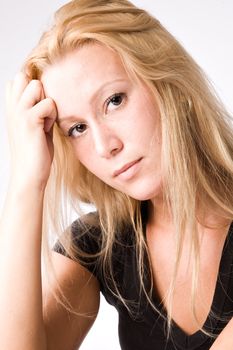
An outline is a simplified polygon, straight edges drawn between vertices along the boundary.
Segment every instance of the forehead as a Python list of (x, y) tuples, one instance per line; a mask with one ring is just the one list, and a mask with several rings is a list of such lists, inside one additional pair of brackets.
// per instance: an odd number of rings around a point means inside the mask
[(99, 85), (112, 80), (121, 79), (130, 79), (118, 54), (112, 49), (100, 44), (92, 43), (79, 48), (69, 53), (52, 65), (47, 67), (45, 71), (43, 72), (41, 80), (44, 86), (46, 95), (53, 95), (62, 84), (62, 87), (71, 89), (78, 82), (83, 92), (93, 90), (99, 87)]

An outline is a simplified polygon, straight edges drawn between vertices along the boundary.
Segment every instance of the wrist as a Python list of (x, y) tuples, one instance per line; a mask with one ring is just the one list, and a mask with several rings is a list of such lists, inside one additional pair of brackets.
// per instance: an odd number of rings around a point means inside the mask
[(36, 197), (38, 200), (41, 199), (43, 200), (45, 192), (46, 186), (46, 184), (32, 181), (25, 181), (21, 179), (11, 178), (9, 182), (7, 193), (7, 197), (12, 197), (20, 199), (24, 201), (25, 200), (30, 198), (28, 197)]

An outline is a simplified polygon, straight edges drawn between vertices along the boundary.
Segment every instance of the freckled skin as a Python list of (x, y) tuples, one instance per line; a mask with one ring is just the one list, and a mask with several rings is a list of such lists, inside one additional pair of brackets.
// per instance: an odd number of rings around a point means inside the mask
[[(104, 182), (136, 199), (142, 200), (155, 198), (161, 191), (161, 166), (160, 162), (161, 150), (161, 133), (159, 112), (157, 106), (148, 89), (145, 85), (133, 82), (128, 76), (118, 55), (110, 49), (100, 45), (95, 44), (85, 46), (69, 54), (53, 65), (47, 68), (42, 77), (45, 94), (53, 99), (56, 103), (61, 130), (67, 135), (69, 128), (81, 122), (81, 133), (74, 132), (70, 139), (76, 156), (82, 164)], [(141, 158), (142, 159), (134, 176), (126, 180), (118, 176), (113, 176), (114, 172), (126, 164)], [(114, 99), (108, 102), (113, 94), (123, 94)]]

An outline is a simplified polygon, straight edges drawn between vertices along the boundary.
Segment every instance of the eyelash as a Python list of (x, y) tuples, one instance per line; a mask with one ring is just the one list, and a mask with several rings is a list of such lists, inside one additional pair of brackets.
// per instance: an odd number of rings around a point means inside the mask
[(69, 138), (70, 137), (74, 137), (73, 134), (73, 133), (77, 127), (84, 126), (86, 126), (86, 124), (82, 123), (78, 123), (76, 124), (69, 129), (67, 134)]
[[(116, 108), (122, 105), (122, 104), (126, 98), (126, 94), (124, 93), (115, 93), (107, 99), (104, 105), (106, 106), (105, 110), (105, 114), (107, 114), (107, 110), (111, 102), (112, 103)], [(81, 136), (82, 134), (82, 133), (78, 136), (75, 137), (73, 134), (73, 133), (77, 127), (84, 126), (88, 126), (84, 123), (78, 123), (74, 125), (68, 130), (67, 136), (69, 137), (73, 137), (76, 138)], [(121, 97), (121, 101), (118, 105), (114, 104), (114, 99), (119, 98), (117, 97)]]
[[(105, 105), (106, 103), (107, 108), (112, 101), (113, 104), (113, 100), (117, 97), (121, 97), (122, 99), (120, 104), (116, 106), (119, 106), (123, 103), (125, 98), (126, 98), (126, 94), (124, 93), (115, 93), (115, 94), (111, 96), (107, 99)], [(106, 109), (105, 112), (106, 114)]]

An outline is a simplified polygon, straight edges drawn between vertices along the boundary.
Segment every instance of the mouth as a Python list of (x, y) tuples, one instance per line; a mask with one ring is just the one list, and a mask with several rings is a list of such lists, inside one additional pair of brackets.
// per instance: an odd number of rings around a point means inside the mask
[(123, 166), (123, 167), (118, 170), (116, 170), (113, 174), (114, 178), (115, 177), (125, 174), (131, 169), (136, 168), (135, 166), (143, 159), (141, 158), (140, 158), (136, 160), (128, 163)]

